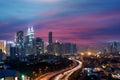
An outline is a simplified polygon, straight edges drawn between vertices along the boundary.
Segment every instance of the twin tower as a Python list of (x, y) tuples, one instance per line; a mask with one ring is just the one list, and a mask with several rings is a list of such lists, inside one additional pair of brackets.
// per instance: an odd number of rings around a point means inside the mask
[[(19, 43), (23, 43), (24, 41), (24, 31), (18, 31), (15, 35), (15, 42)], [(28, 37), (29, 42), (33, 42), (32, 41), (34, 38), (34, 31), (33, 26), (29, 26), (27, 32), (26, 37)]]
[(34, 31), (33, 26), (29, 26), (31, 27), (28, 27), (27, 34), (28, 37), (29, 35), (29, 41), (32, 41), (34, 38)]

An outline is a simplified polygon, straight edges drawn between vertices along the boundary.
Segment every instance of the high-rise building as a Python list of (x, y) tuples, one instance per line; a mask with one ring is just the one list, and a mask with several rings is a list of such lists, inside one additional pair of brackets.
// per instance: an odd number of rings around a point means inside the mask
[(0, 61), (2, 61), (2, 49), (0, 49)]
[(33, 48), (32, 50), (33, 46), (32, 42), (29, 42), (29, 36), (27, 36), (29, 35), (25, 36), (24, 44), (25, 52), (26, 57), (27, 56), (33, 54)]
[(54, 46), (53, 50), (54, 48), (54, 55), (62, 55), (61, 45), (60, 42), (56, 41), (53, 45)]
[(16, 34), (16, 42), (20, 44), (23, 43), (24, 37), (24, 32), (22, 31), (18, 31)]
[(25, 55), (31, 55), (35, 54), (34, 48), (34, 44), (33, 44), (35, 36), (34, 38), (34, 31), (33, 26), (29, 26), (27, 31), (27, 35), (25, 37), (24, 45), (25, 51)]
[(49, 32), (49, 44), (52, 44), (53, 43), (52, 38), (52, 32)]
[(77, 52), (76, 44), (68, 43), (62, 43), (61, 46), (62, 44), (62, 49), (61, 49), (63, 54), (73, 54)]
[(16, 44), (17, 40), (17, 33), (15, 33), (14, 37), (14, 41)]
[(118, 43), (116, 41), (112, 41), (114, 42), (111, 42), (110, 48), (110, 52), (113, 53), (119, 54), (118, 53)]
[(48, 37), (48, 41), (49, 45), (47, 47), (47, 52), (50, 54), (54, 54), (54, 50), (53, 46), (54, 48), (52, 38), (52, 32), (49, 32)]
[(17, 53), (18, 54), (20, 59), (21, 59), (25, 56), (24, 49), (24, 32), (22, 31), (18, 31), (16, 34), (16, 44), (15, 48), (18, 48)]
[(17, 59), (15, 58), (20, 58), (19, 53), (19, 48), (17, 47), (10, 47), (10, 56), (12, 60)]
[(29, 40), (31, 43), (34, 38), (34, 31), (33, 26), (29, 26), (31, 27), (28, 27), (27, 36), (29, 36)]
[(54, 47), (53, 42), (51, 45), (50, 43), (47, 47), (47, 53), (50, 54), (54, 54)]
[(2, 52), (6, 53), (6, 40), (0, 40), (0, 48), (2, 51)]
[(44, 52), (44, 43), (42, 39), (41, 38), (37, 38), (35, 39), (34, 40), (34, 46), (35, 50), (33, 51), (37, 51), (34, 53), (39, 54), (43, 54)]
[(7, 41), (6, 46), (6, 55), (9, 56), (10, 56), (10, 49), (11, 47), (15, 47), (16, 46), (15, 42), (11, 41)]

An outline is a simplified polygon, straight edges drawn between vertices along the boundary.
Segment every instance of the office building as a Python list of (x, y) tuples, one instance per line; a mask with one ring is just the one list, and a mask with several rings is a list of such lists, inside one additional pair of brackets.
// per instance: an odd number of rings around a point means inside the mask
[(29, 42), (32, 42), (34, 38), (34, 31), (33, 26), (29, 26), (31, 27), (28, 27), (27, 34), (28, 37), (29, 35)]
[(18, 31), (16, 34), (16, 41), (18, 44), (22, 44), (24, 39), (24, 32), (22, 31)]
[(0, 49), (0, 61), (2, 61), (2, 49)]
[(24, 54), (24, 32), (22, 31), (18, 31), (16, 34), (17, 38), (16, 36), (17, 40), (16, 38), (16, 47), (18, 48), (18, 52), (19, 56), (23, 56)]
[(62, 55), (62, 46), (60, 42), (56, 41), (57, 42), (53, 43), (54, 49), (54, 55)]
[(54, 47), (52, 37), (52, 32), (49, 32), (48, 37), (48, 41), (49, 45), (47, 47), (47, 51), (49, 54), (53, 54), (54, 56)]
[(10, 47), (10, 57), (12, 60), (16, 59), (20, 57), (19, 54), (19, 48), (17, 47)]
[(44, 52), (44, 43), (42, 39), (38, 37), (39, 38), (34, 39), (34, 48), (35, 50), (33, 51), (37, 51), (33, 53), (39, 54), (43, 54)]
[(6, 40), (0, 40), (0, 49), (2, 49), (2, 52), (6, 53)]
[(107, 49), (107, 53), (116, 54), (120, 53), (119, 52), (118, 47), (119, 49), (118, 44), (119, 43), (115, 41), (111, 41), (108, 46)]
[(49, 32), (49, 44), (52, 44), (53, 43), (52, 38), (52, 32)]
[(77, 52), (76, 44), (70, 43), (62, 43), (61, 46), (62, 44), (62, 49), (61, 49), (63, 54), (73, 54)]
[(49, 44), (47, 47), (47, 53), (50, 54), (54, 54), (54, 45), (53, 44)]

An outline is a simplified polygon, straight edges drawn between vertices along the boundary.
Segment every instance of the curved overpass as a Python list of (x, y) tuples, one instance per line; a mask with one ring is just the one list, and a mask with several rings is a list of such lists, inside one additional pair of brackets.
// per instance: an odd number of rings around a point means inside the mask
[(79, 61), (79, 60), (75, 60), (80, 64), (77, 64), (79, 65), (74, 68), (64, 72), (59, 74), (55, 76), (53, 76), (55, 77), (51, 79), (54, 80), (68, 80), (71, 75), (76, 71), (82, 67), (82, 62)]
[[(64, 73), (72, 69), (73, 69), (77, 66), (77, 62), (73, 60), (73, 63), (71, 67), (68, 67), (64, 69), (58, 71), (47, 73), (36, 78), (35, 80), (51, 80), (51, 78), (54, 79), (52, 78), (57, 76), (55, 75), (60, 76), (58, 75), (62, 73), (66, 74)], [(58, 78), (57, 80), (59, 80)]]

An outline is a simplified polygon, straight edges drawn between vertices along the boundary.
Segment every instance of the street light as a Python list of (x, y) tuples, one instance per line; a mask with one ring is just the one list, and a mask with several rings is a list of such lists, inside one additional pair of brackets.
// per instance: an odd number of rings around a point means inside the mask
[(91, 54), (91, 52), (88, 52), (89, 57)]
[(85, 53), (81, 53), (82, 57), (84, 54)]
[(24, 77), (23, 73), (21, 76), (22, 80), (24, 80), (25, 75)]

